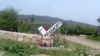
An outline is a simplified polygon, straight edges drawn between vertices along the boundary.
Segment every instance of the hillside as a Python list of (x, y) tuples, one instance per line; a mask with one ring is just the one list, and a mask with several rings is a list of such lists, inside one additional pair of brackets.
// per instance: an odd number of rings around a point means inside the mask
[(84, 23), (72, 21), (73, 20), (63, 20), (59, 18), (52, 17), (46, 16), (34, 15), (19, 15), (19, 18), (22, 19), (27, 19), (27, 21), (30, 21), (31, 18), (34, 18), (34, 23), (39, 24), (48, 24), (52, 25), (53, 24), (59, 20), (63, 22), (62, 23), (66, 25), (66, 24), (69, 25), (80, 25), (87, 26), (96, 27), (96, 26)]

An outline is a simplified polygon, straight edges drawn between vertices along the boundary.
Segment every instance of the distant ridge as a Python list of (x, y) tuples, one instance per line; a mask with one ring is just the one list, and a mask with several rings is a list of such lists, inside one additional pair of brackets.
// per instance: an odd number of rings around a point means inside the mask
[(53, 24), (59, 20), (63, 22), (62, 23), (66, 25), (66, 24), (69, 25), (81, 25), (85, 26), (96, 27), (96, 26), (84, 23), (72, 21), (73, 20), (64, 20), (59, 18), (47, 16), (34, 15), (19, 15), (20, 20), (21, 19), (25, 19), (30, 20), (32, 18), (34, 18), (34, 22), (38, 24), (51, 24), (49, 25)]

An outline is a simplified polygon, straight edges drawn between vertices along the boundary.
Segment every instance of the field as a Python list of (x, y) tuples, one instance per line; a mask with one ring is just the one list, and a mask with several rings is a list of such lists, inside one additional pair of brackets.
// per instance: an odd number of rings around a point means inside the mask
[(92, 52), (90, 52), (91, 50), (91, 48), (78, 44), (68, 41), (64, 40), (64, 43), (59, 43), (58, 40), (60, 40), (55, 37), (55, 38), (54, 42), (55, 40), (54, 46), (59, 47), (59, 45), (64, 45), (66, 49), (67, 50), (49, 50), (39, 49), (37, 44), (27, 43), (22, 43), (15, 41), (7, 39), (0, 39), (0, 50), (2, 50), (6, 52), (5, 55), (6, 56), (27, 56), (32, 55), (43, 54), (53, 56), (78, 56), (82, 55), (85, 56), (92, 55)]
[(96, 41), (99, 41), (100, 43), (100, 36), (87, 36), (87, 40), (88, 39)]

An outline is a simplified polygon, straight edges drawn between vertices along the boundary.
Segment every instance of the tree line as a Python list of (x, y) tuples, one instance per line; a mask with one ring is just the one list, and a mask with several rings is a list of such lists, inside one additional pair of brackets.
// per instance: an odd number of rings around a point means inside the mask
[(75, 25), (77, 26), (69, 25), (65, 25), (67, 26), (62, 26), (61, 28), (61, 32), (62, 34), (75, 35), (82, 35), (80, 34), (85, 35), (95, 35), (96, 33), (96, 28), (94, 28), (87, 26)]
[[(4, 10), (0, 11), (0, 29), (4, 30), (13, 31), (20, 32), (24, 32), (28, 33), (26, 32), (34, 33), (38, 33), (38, 30), (37, 30), (40, 25), (41, 24), (35, 24), (33, 23), (34, 21), (34, 17), (33, 19), (32, 17), (30, 22), (32, 23), (26, 22), (27, 20), (24, 21), (24, 22), (18, 19), (20, 19), (18, 16), (18, 11), (15, 9), (11, 7), (10, 8), (2, 9)], [(84, 34), (87, 35), (95, 35), (96, 34), (96, 30), (97, 29), (93, 28), (86, 26), (76, 25), (78, 26), (67, 25), (63, 25), (60, 30), (61, 33), (63, 34), (76, 35)]]
[(29, 22), (27, 22), (26, 18), (25, 21), (21, 21), (20, 19), (22, 19), (18, 17), (18, 11), (15, 9), (11, 7), (10, 8), (6, 8), (1, 11), (0, 12), (0, 29), (2, 30), (13, 31), (20, 32), (24, 32), (37, 33), (38, 32), (37, 28), (41, 25), (39, 24), (35, 24), (31, 23), (34, 22), (34, 18), (29, 19), (31, 20), (30, 24)]

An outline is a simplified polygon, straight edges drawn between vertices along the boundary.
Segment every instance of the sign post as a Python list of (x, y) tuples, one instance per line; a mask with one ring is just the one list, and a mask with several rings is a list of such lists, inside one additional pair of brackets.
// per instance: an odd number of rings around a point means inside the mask
[[(52, 42), (54, 41), (53, 40), (51, 36), (52, 34), (53, 33), (59, 28), (63, 25), (62, 24), (60, 21), (57, 21), (51, 28), (46, 30), (47, 29), (43, 28), (43, 26), (40, 26), (38, 29), (42, 35), (42, 39), (41, 37), (42, 40), (40, 41), (45, 40), (46, 40), (50, 42), (50, 46), (51, 46), (51, 42)], [(44, 42), (44, 44), (45, 44), (45, 43)], [(41, 45), (42, 45), (42, 44), (41, 43)], [(52, 41), (51, 41), (51, 40), (52, 40)]]

